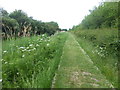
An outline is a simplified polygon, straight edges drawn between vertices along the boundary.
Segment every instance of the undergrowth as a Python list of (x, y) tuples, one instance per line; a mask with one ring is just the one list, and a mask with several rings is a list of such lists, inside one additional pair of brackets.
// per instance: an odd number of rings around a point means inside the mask
[(62, 53), (62, 49), (67, 36), (61, 33), (56, 34), (58, 35), (54, 35), (50, 37), (44, 34), (39, 36), (27, 37), (19, 38), (15, 40), (5, 41), (3, 41), (2, 60), (2, 80), (3, 88), (50, 88), (52, 83), (52, 80), (56, 70), (59, 63), (60, 57)]

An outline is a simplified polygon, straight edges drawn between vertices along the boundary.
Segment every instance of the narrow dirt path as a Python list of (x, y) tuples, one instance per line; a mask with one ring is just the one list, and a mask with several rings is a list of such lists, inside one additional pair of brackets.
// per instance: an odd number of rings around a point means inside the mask
[(94, 64), (90, 58), (86, 53), (80, 46), (78, 42), (77, 42), (72, 34), (68, 33), (65, 34), (68, 34), (68, 39), (67, 39), (63, 49), (63, 54), (61, 58), (60, 64), (58, 68), (58, 71), (57, 71), (52, 84), (52, 88), (113, 88), (112, 84), (106, 79), (104, 75), (102, 75), (100, 71)]

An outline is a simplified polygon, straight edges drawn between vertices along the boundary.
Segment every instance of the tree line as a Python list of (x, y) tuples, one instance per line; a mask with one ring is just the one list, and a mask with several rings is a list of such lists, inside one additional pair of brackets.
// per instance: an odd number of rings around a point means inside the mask
[(120, 12), (118, 12), (119, 8), (118, 10), (118, 2), (102, 2), (98, 7), (94, 7), (94, 8), (93, 10), (89, 10), (90, 14), (86, 16), (85, 17), (80, 24), (73, 27), (73, 29), (91, 29), (106, 28), (118, 28), (118, 22), (119, 24), (118, 19), (120, 18), (119, 14), (120, 16)]
[(3, 39), (10, 39), (14, 37), (16, 38), (19, 37), (23, 37), (35, 35), (45, 34), (45, 33), (49, 35), (51, 35), (55, 33), (57, 31), (61, 30), (58, 25), (57, 22), (52, 22), (54, 21), (48, 22), (44, 22), (37, 20), (33, 19), (32, 17), (28, 17), (28, 16), (24, 11), (20, 10), (16, 10), (11, 13), (9, 13), (5, 10), (2, 8), (1, 7), (0, 11), (2, 15), (2, 35)]

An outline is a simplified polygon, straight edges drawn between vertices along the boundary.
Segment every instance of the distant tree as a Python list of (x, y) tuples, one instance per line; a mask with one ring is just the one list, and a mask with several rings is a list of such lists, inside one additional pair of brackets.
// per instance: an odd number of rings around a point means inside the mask
[(5, 35), (4, 39), (5, 37), (5, 39), (15, 37), (17, 37), (19, 30), (19, 25), (17, 21), (16, 20), (9, 17), (4, 16), (2, 19), (2, 31)]
[(32, 17), (28, 17), (26, 13), (21, 10), (16, 10), (9, 14), (6, 10), (2, 9), (0, 9), (0, 11), (2, 14), (2, 32), (5, 34), (3, 35), (6, 39), (14, 37), (22, 36), (26, 37), (24, 36), (38, 35), (46, 33), (49, 35), (51, 35), (55, 33), (56, 31), (60, 30), (60, 29), (57, 23), (52, 21), (53, 22), (44, 22), (32, 19), (34, 18)]
[(1, 11), (2, 16), (8, 16), (8, 12), (2, 8), (0, 8), (0, 13)]
[(20, 30), (19, 35), (22, 36), (26, 36), (26, 35), (29, 30), (31, 23), (31, 19), (29, 18), (28, 17), (26, 13), (21, 10), (15, 10), (14, 12), (10, 13), (9, 17), (10, 16), (12, 18), (16, 19), (19, 24), (20, 28)]
[(82, 21), (82, 23), (73, 28), (91, 29), (104, 28), (117, 28), (118, 22), (118, 3), (116, 2), (103, 2), (105, 3), (101, 3), (98, 7), (94, 7), (94, 8), (93, 10), (89, 10), (90, 12), (90, 14), (86, 16), (85, 17)]
[(57, 23), (52, 21), (53, 22), (46, 22), (45, 25), (45, 30), (48, 35), (51, 35), (55, 33), (55, 32), (60, 30), (58, 24)]
[(60, 31), (67, 31), (67, 29), (63, 29)]

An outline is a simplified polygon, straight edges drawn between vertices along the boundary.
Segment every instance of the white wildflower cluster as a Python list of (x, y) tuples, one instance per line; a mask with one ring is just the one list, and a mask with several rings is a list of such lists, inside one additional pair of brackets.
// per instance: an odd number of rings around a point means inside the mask
[(29, 52), (32, 50), (27, 50)]
[(23, 52), (27, 50), (28, 49), (24, 49), (22, 50)]
[(3, 50), (3, 54), (7, 53), (6, 49), (4, 52)]
[(105, 57), (105, 56), (102, 50), (100, 50), (98, 51), (97, 49), (91, 52), (96, 53), (100, 56), (103, 57)]
[(40, 44), (36, 44), (36, 47), (40, 46), (38, 45)]
[(5, 53), (8, 51), (3, 51)]
[(8, 62), (5, 62), (6, 65)]
[(17, 75), (19, 75), (19, 72), (17, 72)]
[(19, 49), (24, 49), (26, 47), (19, 47)]
[(23, 54), (22, 57), (23, 58), (26, 56)]
[(25, 54), (29, 52), (30, 54), (31, 52), (36, 50), (35, 46), (39, 46), (39, 44), (34, 44), (36, 45), (32, 44), (30, 44), (26, 47), (24, 47), (22, 46), (17, 48), (21, 51), (23, 52), (21, 53), (23, 53), (21, 57), (23, 58), (27, 55)]
[(28, 45), (31, 47), (34, 45), (32, 44)]
[(101, 50), (104, 50), (102, 49), (104, 48), (100, 47)]
[(36, 48), (31, 49), (34, 50), (36, 50)]
[(47, 43), (47, 47), (48, 46), (51, 44)]
[[(27, 51), (25, 52), (29, 51), (28, 52), (36, 50), (36, 49), (33, 44), (30, 44), (26, 47), (21, 47), (17, 48), (19, 49), (23, 52)], [(37, 43), (36, 46), (39, 46)]]
[(105, 57), (106, 54), (107, 56), (106, 47), (99, 47), (99, 53), (98, 53), (101, 57)]
[(0, 79), (0, 82), (2, 82), (2, 79)]
[[(50, 37), (47, 37), (46, 34), (44, 34), (39, 36), (37, 37), (39, 38), (32, 40), (28, 40), (28, 45), (26, 46), (27, 45), (23, 46), (18, 45), (14, 46), (18, 49), (16, 49), (18, 54), (19, 52), (21, 56), (21, 58), (25, 58), (28, 54), (32, 54), (33, 53), (39, 48), (42, 43), (45, 43), (43, 45), (47, 46), (48, 48), (50, 45), (49, 41), (50, 43)], [(5, 50), (3, 52), (4, 54), (8, 52), (9, 51)], [(4, 63), (6, 64), (9, 63), (5, 61)], [(3, 61), (3, 60), (4, 59), (0, 60)]]
[(44, 37), (46, 35), (44, 34), (41, 36)]
[(26, 49), (29, 49), (29, 47), (26, 47)]
[(26, 48), (24, 47), (19, 47), (17, 48), (23, 52), (26, 51)]
[(97, 45), (95, 50), (92, 51), (93, 53), (97, 53), (99, 56), (104, 57), (107, 55), (106, 47), (101, 47), (98, 45)]
[(1, 59), (1, 61), (4, 61), (4, 59)]

